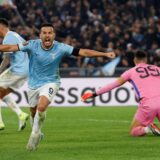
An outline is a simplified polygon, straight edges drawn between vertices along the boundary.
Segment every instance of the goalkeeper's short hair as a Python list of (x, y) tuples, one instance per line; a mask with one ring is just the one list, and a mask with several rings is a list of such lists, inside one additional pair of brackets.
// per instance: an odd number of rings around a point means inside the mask
[(135, 58), (140, 59), (148, 58), (147, 57), (147, 53), (146, 52), (141, 50), (137, 50), (135, 54)]

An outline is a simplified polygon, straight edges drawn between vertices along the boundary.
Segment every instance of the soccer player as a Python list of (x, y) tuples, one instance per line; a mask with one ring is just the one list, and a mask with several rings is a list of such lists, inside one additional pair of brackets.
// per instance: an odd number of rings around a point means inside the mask
[(35, 40), (31, 40), (25, 43), (21, 43), (17, 45), (0, 45), (0, 51), (7, 52), (16, 51), (20, 50), (23, 51), (28, 52), (30, 56), (29, 65), (29, 87), (30, 89), (28, 93), (29, 104), (31, 107), (31, 114), (32, 118), (31, 120), (33, 124), (32, 130), (27, 146), (27, 150), (35, 150), (40, 142), (42, 135), (41, 131), (41, 127), (45, 119), (46, 111), (47, 107), (51, 102), (56, 93), (58, 92), (60, 85), (59, 65), (63, 57), (67, 56), (71, 56), (96, 57), (101, 56), (105, 57), (114, 58), (115, 56), (114, 52), (110, 52), (106, 53), (87, 49), (81, 49), (75, 48), (69, 45), (55, 41), (55, 36), (56, 36), (54, 27), (50, 24), (47, 23), (42, 25), (40, 29), (40, 39)]
[[(19, 52), (10, 52), (13, 54), (7, 53), (9, 52), (4, 53), (3, 58), (3, 60), (0, 66), (0, 106), (2, 101), (2, 100), (18, 115), (19, 121), (19, 126), (18, 130), (20, 131), (24, 129), (26, 125), (26, 121), (29, 117), (29, 115), (21, 110), (14, 100), (8, 95), (10, 93), (22, 86), (26, 80), (28, 73), (29, 60), (27, 54), (21, 51), (17, 51)], [(19, 43), (24, 42), (24, 39), (19, 35), (16, 32), (10, 31), (9, 26), (8, 20), (0, 18), (0, 37), (3, 38), (3, 44), (15, 44)], [(0, 130), (3, 130), (5, 127), (4, 123), (2, 119), (1, 108), (0, 109)]]
[(132, 136), (142, 136), (152, 132), (154, 134), (160, 136), (160, 130), (153, 122), (156, 117), (160, 122), (160, 72), (160, 68), (156, 66), (148, 64), (147, 63), (147, 56), (145, 52), (141, 51), (137, 51), (135, 55), (134, 62), (136, 66), (123, 73), (116, 81), (101, 88), (95, 92), (87, 92), (82, 95), (82, 101), (86, 101), (90, 98), (92, 98), (110, 91), (111, 90), (123, 84), (128, 81), (132, 84), (135, 90), (136, 95), (139, 101), (139, 106), (137, 111), (134, 117), (131, 125), (130, 134)]

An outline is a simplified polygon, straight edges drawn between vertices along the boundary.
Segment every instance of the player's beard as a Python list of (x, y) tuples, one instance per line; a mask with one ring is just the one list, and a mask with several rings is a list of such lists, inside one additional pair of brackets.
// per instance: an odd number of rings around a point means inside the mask
[(48, 49), (49, 48), (52, 46), (53, 42), (51, 40), (47, 40), (46, 42), (46, 39), (43, 43), (43, 46)]

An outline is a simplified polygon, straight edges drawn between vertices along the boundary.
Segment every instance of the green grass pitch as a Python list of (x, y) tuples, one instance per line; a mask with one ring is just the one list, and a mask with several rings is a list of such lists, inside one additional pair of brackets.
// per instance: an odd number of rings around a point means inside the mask
[[(128, 132), (132, 118), (136, 110), (136, 107), (97, 107), (61, 108), (49, 108), (47, 113), (47, 117), (44, 125), (42, 131), (44, 132), (45, 136), (43, 140), (40, 144), (38, 150), (31, 152), (27, 151), (25, 148), (31, 130), (30, 125), (28, 120), (27, 124), (27, 128), (22, 132), (17, 132), (18, 124), (18, 120), (16, 116), (10, 109), (6, 108), (2, 109), (4, 121), (6, 126), (5, 130), (0, 131), (0, 160), (159, 160), (160, 141), (160, 137), (156, 137), (151, 135), (144, 137), (140, 137), (134, 138), (129, 136)], [(25, 108), (25, 112), (29, 110)]]

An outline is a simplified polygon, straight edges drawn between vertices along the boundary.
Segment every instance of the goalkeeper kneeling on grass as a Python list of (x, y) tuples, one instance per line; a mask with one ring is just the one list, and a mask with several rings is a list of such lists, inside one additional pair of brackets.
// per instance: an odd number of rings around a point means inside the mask
[(147, 134), (152, 133), (155, 135), (160, 136), (160, 130), (157, 125), (153, 123), (154, 119), (157, 118), (160, 122), (160, 72), (160, 68), (154, 65), (147, 64), (147, 56), (145, 52), (141, 51), (137, 51), (134, 58), (135, 67), (132, 68), (126, 71), (114, 82), (110, 84), (105, 86), (93, 93), (91, 92), (87, 92), (82, 95), (82, 99), (83, 101), (87, 101), (89, 99), (105, 93), (123, 84), (128, 81), (129, 82), (133, 85), (136, 95), (139, 101), (139, 106), (131, 124), (130, 135), (133, 136), (143, 136)]

